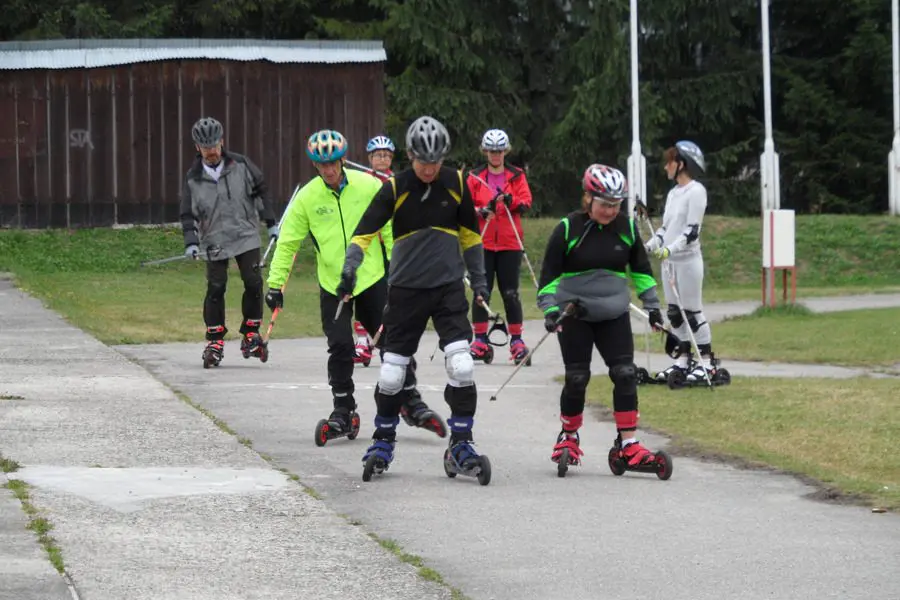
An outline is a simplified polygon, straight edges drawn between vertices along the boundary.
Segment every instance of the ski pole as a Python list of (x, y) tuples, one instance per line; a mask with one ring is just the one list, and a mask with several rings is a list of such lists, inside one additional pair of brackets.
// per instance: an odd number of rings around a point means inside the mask
[[(535, 346), (531, 348), (527, 354), (519, 363), (503, 384), (500, 387), (495, 394), (490, 397), (489, 401), (496, 401), (497, 397), (518, 372), (530, 359), (535, 352), (544, 342), (550, 335), (554, 331), (546, 331)], [(573, 310), (573, 304), (568, 304), (562, 314), (561, 319), (571, 315)]]
[[(681, 301), (679, 292), (676, 284), (674, 270), (670, 262), (666, 260), (663, 267), (668, 273), (668, 278), (682, 317), (684, 322), (688, 324), (688, 319), (685, 310)], [(701, 353), (692, 329), (689, 325), (687, 328), (693, 349), (697, 353), (698, 359), (704, 372), (704, 376), (711, 392), (714, 388), (706, 364)]]
[[(300, 187), (299, 183), (295, 188), (287, 205), (278, 223), (279, 234), (285, 218), (292, 203)], [(276, 240), (275, 238), (271, 238), (259, 265), (261, 268), (265, 266), (267, 258)]]
[[(184, 254), (171, 257), (157, 260), (145, 261), (141, 263), (141, 267), (149, 266), (153, 266), (165, 264), (182, 260), (192, 259), (195, 257), (191, 257)], [(207, 258), (207, 256), (204, 252), (197, 255), (198, 258)]]
[(347, 159), (344, 159), (345, 164), (355, 169), (364, 171), (373, 174), (387, 178), (392, 177), (387, 173), (382, 172), (352, 161)]
[[(283, 307), (277, 307), (272, 311), (272, 315), (265, 335), (263, 339), (263, 345), (267, 346), (273, 330), (277, 316), (281, 311)], [(285, 290), (291, 274), (293, 271), (295, 260), (296, 262), (297, 253), (295, 253), (292, 260), (291, 266), (284, 283), (281, 287), (280, 290), (283, 296)]]

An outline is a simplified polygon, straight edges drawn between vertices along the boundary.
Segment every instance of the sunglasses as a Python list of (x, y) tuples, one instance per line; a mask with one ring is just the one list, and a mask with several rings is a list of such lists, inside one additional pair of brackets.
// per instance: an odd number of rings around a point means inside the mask
[(624, 199), (615, 199), (607, 198), (599, 196), (591, 195), (592, 201), (597, 202), (603, 206), (612, 208), (620, 206), (623, 200)]

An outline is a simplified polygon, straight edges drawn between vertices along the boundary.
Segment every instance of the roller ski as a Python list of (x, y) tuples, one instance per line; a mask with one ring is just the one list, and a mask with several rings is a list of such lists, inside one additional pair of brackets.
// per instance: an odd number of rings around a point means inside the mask
[(557, 471), (558, 477), (565, 477), (568, 470), (569, 466), (580, 466), (583, 452), (580, 448), (580, 437), (577, 431), (569, 432), (562, 430), (559, 435), (551, 456), (551, 461), (558, 464)]
[(360, 417), (357, 412), (344, 409), (335, 409), (328, 419), (322, 419), (316, 425), (314, 438), (317, 446), (322, 447), (329, 441), (340, 438), (345, 437), (352, 441), (358, 436), (360, 429)]
[(526, 366), (532, 366), (531, 357), (529, 354), (529, 350), (521, 338), (515, 338), (510, 343), (510, 360), (516, 365), (518, 365), (524, 361)]
[(370, 365), (373, 355), (374, 347), (367, 343), (357, 342), (355, 349), (355, 354), (353, 360), (354, 364), (362, 364), (362, 366), (367, 367)]
[(660, 480), (667, 480), (671, 477), (673, 470), (672, 458), (664, 451), (652, 452), (638, 442), (631, 443), (623, 447), (620, 435), (615, 439), (613, 447), (609, 450), (608, 461), (611, 472), (616, 476), (621, 476), (627, 471), (631, 471), (643, 473), (655, 473)]
[(458, 475), (462, 475), (477, 478), (480, 485), (485, 486), (489, 484), (491, 477), (491, 465), (487, 456), (477, 454), (471, 440), (459, 440), (451, 441), (444, 454), (444, 467), (446, 475), (450, 478), (454, 478)]
[(224, 340), (210, 340), (202, 353), (203, 368), (206, 369), (219, 366), (223, 358), (224, 352)]
[(487, 341), (477, 337), (470, 346), (470, 353), (474, 361), (480, 361), (486, 364), (491, 364), (494, 357), (494, 351), (490, 344)]
[(362, 478), (364, 482), (369, 482), (374, 474), (382, 474), (388, 470), (393, 459), (394, 441), (382, 439), (373, 439), (373, 443), (367, 450), (363, 458), (364, 467)]
[(241, 352), (244, 359), (249, 359), (251, 356), (259, 358), (260, 361), (264, 363), (268, 361), (268, 353), (267, 344), (262, 338), (259, 333), (253, 332), (248, 332), (243, 338), (241, 342)]
[(416, 390), (409, 401), (400, 408), (400, 416), (408, 426), (423, 428), (436, 434), (441, 438), (447, 437), (447, 427), (440, 415), (433, 411), (422, 401)]
[(725, 368), (720, 366), (721, 360), (715, 357), (714, 353), (710, 353), (703, 361), (707, 366), (690, 357), (686, 369), (675, 365), (657, 375), (658, 380), (665, 373), (664, 381), (671, 390), (689, 387), (700, 387), (728, 385), (731, 381), (730, 372)]

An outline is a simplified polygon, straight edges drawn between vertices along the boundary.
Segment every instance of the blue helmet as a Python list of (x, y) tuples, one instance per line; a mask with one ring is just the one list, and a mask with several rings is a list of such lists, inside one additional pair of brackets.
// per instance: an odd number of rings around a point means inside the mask
[(348, 148), (348, 143), (342, 134), (334, 130), (320, 130), (309, 137), (306, 151), (308, 157), (314, 162), (320, 163), (331, 162), (339, 160), (345, 155)]
[(366, 150), (367, 154), (371, 153), (377, 150), (387, 150), (393, 153), (396, 151), (395, 145), (390, 138), (382, 135), (379, 135), (372, 138), (367, 144)]

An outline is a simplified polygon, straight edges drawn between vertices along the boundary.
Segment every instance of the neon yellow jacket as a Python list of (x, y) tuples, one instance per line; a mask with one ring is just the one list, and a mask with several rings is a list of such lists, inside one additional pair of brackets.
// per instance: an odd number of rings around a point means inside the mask
[[(317, 276), (320, 287), (335, 295), (339, 282), (347, 247), (361, 218), (382, 187), (382, 182), (374, 176), (359, 171), (344, 169), (346, 181), (339, 194), (328, 188), (323, 179), (318, 175), (296, 192), (285, 213), (268, 275), (268, 287), (278, 289), (284, 285), (292, 268), (294, 257), (304, 239), (310, 234), (316, 251)], [(352, 295), (358, 295), (381, 279), (385, 274), (381, 240), (376, 238), (365, 253), (369, 260), (365, 260), (357, 272), (357, 283)], [(380, 232), (389, 260), (393, 244), (393, 234), (390, 221)]]

